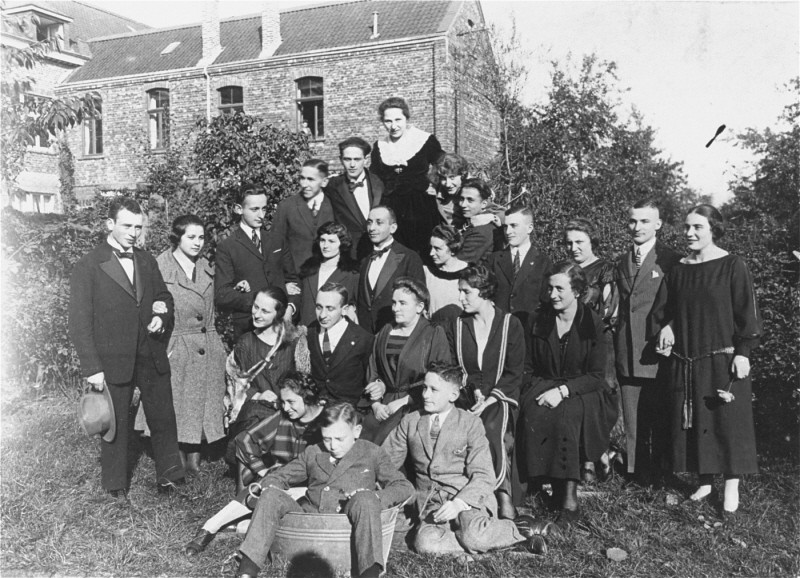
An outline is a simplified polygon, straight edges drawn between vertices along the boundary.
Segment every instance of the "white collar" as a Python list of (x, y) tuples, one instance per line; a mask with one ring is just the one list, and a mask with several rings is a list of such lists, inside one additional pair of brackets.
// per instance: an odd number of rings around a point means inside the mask
[(179, 249), (175, 249), (172, 254), (178, 264), (184, 272), (188, 279), (192, 280), (192, 274), (196, 267), (196, 263), (188, 257)]
[[(345, 317), (342, 317), (336, 324), (327, 330), (330, 339), (335, 342), (339, 341), (349, 325)], [(320, 327), (322, 333), (324, 333), (325, 329)]]
[(523, 259), (527, 254), (530, 249), (531, 245), (530, 239), (526, 239), (523, 243), (516, 247), (512, 247), (512, 255), (515, 250), (519, 252), (520, 259)]
[(260, 239), (260, 230), (258, 230), (254, 229), (249, 226), (242, 220), (241, 222), (240, 220), (240, 226), (243, 231), (247, 236), (248, 238), (252, 238), (252, 235), (254, 231), (258, 234), (258, 235)]
[(424, 145), (430, 136), (430, 134), (413, 126), (408, 126), (405, 133), (398, 141), (392, 141), (388, 135), (377, 143), (379, 149), (382, 162), (387, 165), (392, 166), (406, 166), (408, 160), (416, 154)]
[(638, 250), (639, 248), (642, 258), (646, 257), (652, 249), (656, 243), (657, 239), (658, 238), (654, 237), (652, 239), (640, 245), (633, 245), (633, 253), (635, 256), (637, 248)]
[(131, 253), (133, 252), (133, 248), (127, 249), (123, 249), (121, 245), (115, 240), (110, 233), (107, 238), (107, 243), (115, 250), (120, 252)]
[(366, 179), (366, 167), (359, 176), (355, 180), (351, 180), (347, 174), (345, 172), (345, 182), (348, 183), (355, 183), (364, 182)]
[(451, 412), (454, 406), (452, 404), (449, 409), (446, 411), (436, 414), (431, 414), (431, 425), (433, 421), (433, 415), (438, 415), (439, 417), (439, 424), (441, 429), (442, 425), (448, 416)]
[(324, 194), (321, 190), (319, 193), (312, 198), (307, 200), (304, 199), (308, 207), (312, 210), (319, 209), (324, 199)]

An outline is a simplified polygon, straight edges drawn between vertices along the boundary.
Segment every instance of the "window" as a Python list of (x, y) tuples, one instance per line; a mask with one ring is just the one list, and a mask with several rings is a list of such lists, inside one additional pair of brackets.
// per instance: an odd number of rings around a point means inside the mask
[(37, 148), (49, 148), (52, 143), (53, 135), (43, 123), (38, 122), (41, 117), (44, 108), (46, 108), (50, 100), (46, 97), (29, 94), (24, 94), (24, 102), (28, 117), (33, 121), (29, 132), (31, 139), (30, 145)]
[(103, 138), (102, 115), (102, 103), (96, 102), (94, 109), (94, 114), (86, 117), (84, 121), (84, 155), (103, 155)]
[(165, 89), (154, 89), (147, 92), (148, 120), (148, 125), (150, 144), (151, 150), (159, 149), (163, 149), (167, 147), (169, 135), (169, 90)]
[(244, 112), (243, 101), (243, 89), (239, 86), (227, 86), (219, 89), (219, 109), (222, 114), (233, 114), (237, 112)]
[(297, 92), (298, 128), (314, 139), (320, 139), (324, 137), (323, 90), (323, 83), (322, 78), (316, 77), (307, 77), (297, 80)]
[(63, 23), (54, 23), (40, 18), (36, 28), (37, 43), (53, 38), (63, 38)]

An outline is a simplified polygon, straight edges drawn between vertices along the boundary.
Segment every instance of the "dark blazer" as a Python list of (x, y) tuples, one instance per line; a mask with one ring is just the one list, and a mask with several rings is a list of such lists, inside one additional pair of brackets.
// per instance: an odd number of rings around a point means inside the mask
[(358, 404), (366, 384), (366, 373), (373, 346), (374, 336), (354, 323), (344, 319), (347, 328), (332, 353), (328, 362), (324, 360), (319, 341), (321, 328), (316, 321), (309, 325), (307, 334), (308, 346), (310, 356), (311, 374), (323, 396), (334, 401), (346, 401), (354, 405)]
[[(346, 173), (331, 178), (324, 191), (332, 206), (335, 221), (346, 227), (352, 238), (352, 255), (354, 259), (361, 260), (371, 252), (372, 246), (366, 233), (366, 220), (349, 188)], [(371, 209), (381, 203), (384, 188), (381, 180), (378, 176), (366, 171), (365, 182), (368, 191)]]
[(323, 199), (318, 214), (315, 218), (301, 194), (295, 194), (285, 199), (279, 203), (272, 221), (271, 233), (277, 246), (283, 249), (283, 271), (286, 279), (292, 281), (298, 280), (299, 267), (312, 256), (312, 248), (319, 226), (334, 219), (333, 209), (330, 200), (323, 194)]
[(381, 271), (373, 292), (369, 286), (368, 271), (371, 261), (370, 257), (363, 259), (360, 268), (360, 281), (357, 304), (357, 313), (359, 324), (365, 329), (374, 334), (384, 325), (395, 321), (391, 310), (392, 284), (397, 277), (410, 276), (424, 285), (425, 279), (422, 261), (417, 254), (395, 240), (391, 246), (385, 263)]
[(138, 346), (143, 343), (149, 349), (157, 371), (163, 374), (170, 372), (166, 349), (167, 331), (159, 335), (150, 335), (146, 329), (153, 317), (153, 301), (160, 301), (166, 303), (167, 313), (161, 315), (165, 330), (169, 329), (174, 318), (174, 299), (167, 289), (155, 259), (145, 251), (134, 247), (135, 291), (112, 248), (107, 242), (103, 243), (78, 261), (71, 276), (69, 312), (69, 331), (80, 360), (82, 376), (87, 377), (104, 371), (107, 383), (127, 383), (133, 379)]
[(540, 303), (547, 300), (547, 288), (545, 276), (551, 265), (550, 259), (536, 247), (532, 245), (527, 254), (520, 264), (520, 270), (515, 279), (513, 272), (512, 254), (510, 249), (494, 252), (489, 256), (487, 265), (497, 278), (498, 286), (494, 302), (497, 307), (518, 317), (524, 325), (529, 314), (538, 308)]
[[(307, 326), (316, 321), (316, 298), (318, 291), (319, 274), (318, 273), (302, 278), (300, 284), (301, 288), (300, 307), (300, 323)], [(355, 305), (357, 301), (358, 290), (359, 286), (359, 276), (357, 271), (344, 271), (340, 269), (336, 269), (328, 278), (328, 282), (332, 282), (342, 284), (347, 288), (349, 296), (348, 304)]]
[(658, 241), (645, 258), (641, 267), (637, 272), (632, 248), (622, 254), (617, 261), (616, 272), (619, 303), (615, 333), (616, 369), (620, 377), (655, 378), (658, 367), (658, 357), (655, 352), (656, 338), (647, 338), (647, 320), (664, 277), (680, 259), (682, 256)]
[(381, 487), (377, 492), (383, 509), (402, 503), (414, 494), (414, 489), (410, 482), (392, 464), (387, 453), (379, 447), (367, 441), (357, 439), (348, 453), (344, 455), (336, 466), (331, 462), (331, 455), (321, 443), (307, 447), (299, 457), (270, 474), (261, 482), (262, 488), (271, 486), (283, 489), (307, 483), (307, 496), (311, 504), (321, 513), (338, 513), (340, 506), (340, 501), (345, 499), (345, 495), (360, 489), (375, 489), (377, 482)]
[[(488, 224), (470, 227), (462, 232), (463, 244), (456, 257), (471, 264), (475, 264), (487, 257), (495, 250), (495, 230), (499, 229), (492, 223)], [(501, 249), (502, 245), (496, 248)]]

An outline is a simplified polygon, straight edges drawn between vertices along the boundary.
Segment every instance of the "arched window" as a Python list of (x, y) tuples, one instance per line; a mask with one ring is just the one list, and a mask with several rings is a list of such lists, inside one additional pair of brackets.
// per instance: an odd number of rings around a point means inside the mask
[(92, 113), (86, 117), (83, 123), (84, 129), (84, 149), (83, 151), (85, 156), (99, 155), (103, 155), (103, 134), (102, 111), (102, 101), (96, 101), (94, 105), (94, 109)]
[(219, 89), (219, 109), (222, 114), (233, 114), (237, 112), (244, 112), (243, 99), (243, 88), (240, 86), (227, 86)]
[(312, 139), (320, 139), (324, 137), (324, 117), (323, 94), (323, 79), (319, 77), (305, 77), (297, 80), (297, 96), (296, 100), (298, 113), (297, 117), (298, 129), (307, 133)]
[(158, 88), (147, 91), (147, 105), (149, 141), (151, 150), (163, 149), (167, 147), (169, 135), (169, 113), (170, 97), (168, 89)]

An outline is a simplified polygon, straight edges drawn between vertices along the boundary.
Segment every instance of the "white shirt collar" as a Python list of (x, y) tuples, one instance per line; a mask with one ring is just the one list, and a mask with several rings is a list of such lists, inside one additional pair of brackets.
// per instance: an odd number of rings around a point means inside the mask
[(240, 220), (240, 226), (243, 231), (247, 236), (248, 238), (252, 238), (252, 235), (254, 231), (258, 234), (258, 235), (260, 239), (260, 230), (258, 230), (254, 229), (249, 226), (242, 220), (241, 222)]
[(654, 246), (657, 240), (655, 236), (652, 239), (641, 245), (633, 245), (633, 250), (634, 256), (637, 249), (640, 249), (641, 255), (643, 260), (647, 256)]
[(312, 198), (306, 201), (308, 207), (312, 210), (319, 210), (324, 198), (324, 194), (321, 192)]
[(123, 249), (121, 245), (114, 239), (112, 235), (109, 234), (107, 238), (107, 243), (114, 249), (121, 252), (126, 252), (133, 253), (133, 248), (127, 249)]
[(512, 247), (512, 258), (515, 251), (518, 251), (520, 255), (520, 260), (524, 259), (530, 249), (531, 245), (530, 239), (526, 239), (522, 244), (517, 247)]
[(438, 415), (439, 417), (439, 421), (440, 429), (448, 416), (451, 412), (454, 406), (452, 404), (449, 409), (446, 411), (442, 412), (438, 414), (431, 414), (431, 420), (430, 422), (432, 425), (433, 421), (433, 415)]
[(176, 249), (172, 254), (178, 264), (184, 272), (186, 274), (187, 278), (191, 280), (196, 266), (195, 262), (185, 255), (180, 249)]
[(345, 174), (345, 178), (346, 182), (351, 183), (357, 183), (365, 181), (366, 175), (366, 169), (364, 169), (360, 175), (355, 180), (351, 180), (348, 175)]
[[(342, 317), (335, 325), (327, 329), (329, 339), (331, 343), (331, 348), (335, 349), (342, 337), (348, 326), (346, 318)], [(320, 328), (320, 344), (326, 329)]]

